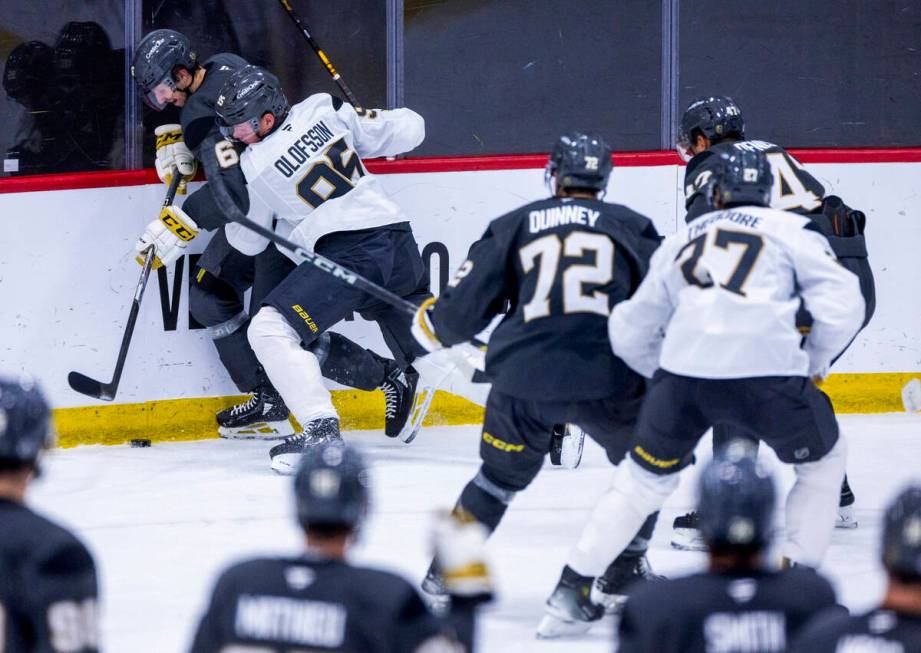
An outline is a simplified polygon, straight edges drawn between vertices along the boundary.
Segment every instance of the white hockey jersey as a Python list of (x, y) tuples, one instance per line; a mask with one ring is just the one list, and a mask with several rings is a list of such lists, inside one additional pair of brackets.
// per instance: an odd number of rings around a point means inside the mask
[[(838, 263), (826, 238), (816, 231), (808, 218), (789, 212), (752, 206), (708, 212), (665, 239), (650, 261), (650, 271), (632, 298), (615, 306), (608, 322), (613, 351), (635, 370), (648, 377), (658, 368), (683, 376), (713, 379), (777, 376), (824, 375), (831, 362), (858, 332), (865, 311), (857, 277)], [(815, 322), (803, 348), (795, 320), (801, 297)]]
[[(378, 179), (367, 171), (361, 161), (362, 157), (392, 156), (409, 151), (419, 145), (424, 137), (424, 119), (409, 109), (375, 110), (359, 116), (353, 107), (324, 93), (313, 95), (291, 108), (283, 124), (262, 141), (248, 146), (241, 157), (240, 164), (247, 181), (250, 204), (248, 217), (266, 227), (271, 227), (273, 218), (279, 218), (276, 232), (311, 251), (320, 237), (329, 233), (378, 227), (408, 220), (398, 205), (387, 197)], [(254, 255), (264, 250), (268, 240), (237, 224), (230, 224), (225, 227), (229, 242), (242, 253)]]

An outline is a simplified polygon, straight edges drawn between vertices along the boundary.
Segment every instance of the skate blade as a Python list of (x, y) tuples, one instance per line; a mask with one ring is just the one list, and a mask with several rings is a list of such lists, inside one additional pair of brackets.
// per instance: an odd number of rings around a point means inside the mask
[(271, 459), (271, 469), (281, 475), (291, 476), (295, 474), (303, 457), (303, 454), (288, 453), (277, 455)]
[(620, 613), (628, 597), (622, 594), (607, 594), (600, 591), (593, 585), (590, 595), (591, 602), (603, 606), (605, 615), (615, 615)]
[(404, 443), (409, 444), (415, 439), (421, 429), (422, 423), (428, 411), (436, 391), (433, 386), (424, 386), (414, 394), (414, 403), (409, 418), (398, 436)]
[(849, 530), (858, 528), (858, 523), (854, 514), (853, 506), (845, 506), (843, 507), (839, 507), (835, 524), (835, 528)]
[(689, 551), (706, 552), (708, 549), (699, 532), (695, 529), (674, 529), (670, 543), (673, 548), (678, 550)]
[(252, 440), (264, 440), (269, 441), (276, 440), (280, 440), (294, 433), (294, 429), (288, 420), (283, 421), (263, 422), (259, 422), (243, 427), (229, 427), (219, 426), (218, 433), (220, 438), (229, 439)]
[(536, 637), (540, 639), (554, 639), (562, 637), (571, 637), (585, 634), (591, 627), (594, 622), (573, 621), (563, 619), (551, 614), (545, 614), (542, 619), (537, 628)]

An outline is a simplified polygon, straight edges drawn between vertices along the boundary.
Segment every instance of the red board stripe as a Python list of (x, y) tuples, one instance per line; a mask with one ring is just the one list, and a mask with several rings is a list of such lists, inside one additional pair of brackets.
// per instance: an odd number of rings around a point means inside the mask
[[(366, 161), (368, 169), (377, 174), (422, 173), (497, 170), (542, 169), (547, 161), (547, 154), (514, 154), (510, 155), (448, 157), (417, 157), (391, 161), (379, 159)], [(133, 186), (160, 183), (153, 169), (126, 171), (104, 171), (12, 177), (0, 179), (0, 194), (26, 192)], [(911, 148), (796, 149), (790, 150), (803, 163), (908, 163), (921, 162), (921, 147)], [(641, 152), (619, 152), (614, 154), (615, 166), (653, 166), (682, 164), (675, 151), (645, 151)]]

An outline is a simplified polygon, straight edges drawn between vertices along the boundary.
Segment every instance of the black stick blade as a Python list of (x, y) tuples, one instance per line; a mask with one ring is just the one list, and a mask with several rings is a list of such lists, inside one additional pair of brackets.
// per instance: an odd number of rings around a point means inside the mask
[(68, 375), (68, 383), (73, 390), (82, 394), (106, 401), (112, 401), (114, 398), (114, 394), (108, 384), (104, 384), (80, 373), (72, 370)]

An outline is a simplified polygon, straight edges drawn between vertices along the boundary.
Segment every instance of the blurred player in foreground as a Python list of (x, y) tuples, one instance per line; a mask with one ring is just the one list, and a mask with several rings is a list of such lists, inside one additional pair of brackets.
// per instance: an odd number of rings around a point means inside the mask
[(915, 485), (903, 491), (888, 507), (883, 520), (881, 558), (887, 573), (887, 588), (880, 607), (860, 616), (851, 616), (830, 612), (815, 618), (790, 649), (791, 653), (907, 653), (921, 650), (921, 485)]
[[(764, 152), (772, 171), (773, 181), (768, 207), (807, 216), (826, 238), (842, 265), (857, 275), (865, 302), (864, 327), (870, 321), (875, 309), (875, 283), (868, 259), (864, 231), (866, 218), (862, 212), (851, 209), (837, 196), (827, 195), (821, 182), (809, 173), (801, 163), (782, 147), (763, 140), (746, 140), (744, 120), (741, 110), (731, 97), (711, 96), (695, 100), (689, 105), (681, 118), (677, 148), (679, 154), (687, 163), (685, 174), (686, 221), (690, 222), (711, 209), (707, 195), (712, 176), (720, 164), (721, 155), (749, 151)], [(676, 549), (705, 550), (697, 527), (696, 512), (675, 518), (672, 544)], [(836, 528), (848, 529), (858, 527), (853, 507), (855, 498), (845, 476), (842, 484)], [(726, 424), (716, 424), (713, 429), (713, 446), (715, 452), (734, 438), (746, 438), (757, 444), (757, 437), (746, 429)], [(801, 309), (797, 316), (797, 326), (807, 334), (812, 321), (808, 312)]]
[(798, 566), (781, 571), (771, 571), (764, 556), (772, 538), (776, 494), (773, 479), (756, 461), (757, 453), (748, 441), (737, 440), (728, 444), (704, 470), (699, 481), (698, 502), (702, 533), (709, 550), (708, 571), (677, 579), (639, 586), (627, 599), (619, 624), (618, 653), (696, 653), (757, 651), (761, 653), (782, 653), (793, 638), (816, 612), (834, 605), (835, 597), (831, 585), (812, 569)]
[[(611, 307), (633, 295), (660, 240), (651, 221), (626, 207), (601, 201), (612, 169), (611, 151), (600, 137), (576, 133), (559, 138), (545, 170), (552, 197), (533, 202), (492, 221), (438, 300), (424, 302), (412, 327), (417, 340), (430, 351), (468, 341), (489, 324), (508, 300), (511, 308), (493, 332), (487, 350), (485, 372), (493, 384), (487, 401), (480, 450), (482, 467), (461, 493), (454, 511), (494, 531), (517, 492), (525, 490), (539, 472), (549, 449), (554, 424), (572, 423), (582, 428), (603, 447), (612, 464), (624, 459), (644, 391), (644, 379), (611, 353), (606, 324)], [(633, 544), (605, 571), (603, 591), (612, 604), (628, 583), (649, 575), (645, 555), (655, 522), (654, 514), (635, 527)], [(594, 579), (569, 573), (563, 580), (576, 591), (588, 593)], [(433, 565), (422, 586), (430, 594), (440, 594), (438, 568)], [(600, 616), (601, 608), (588, 607)]]
[(297, 650), (375, 653), (461, 653), (474, 651), (475, 607), (492, 597), (492, 583), (481, 556), (485, 535), (476, 524), (462, 524), (446, 513), (439, 519), (435, 533), (436, 556), (447, 570), (448, 587), (452, 597), (451, 610), (444, 618), (431, 614), (412, 585), (395, 574), (351, 565), (346, 560), (350, 545), (361, 528), (369, 507), (368, 471), (360, 455), (351, 447), (336, 441), (312, 448), (304, 457), (294, 481), (297, 518), (306, 535), (306, 552), (300, 557), (254, 559), (237, 564), (221, 574), (195, 636), (191, 653), (218, 653), (222, 651), (281, 653)]
[[(613, 307), (609, 326), (613, 350), (633, 369), (651, 378), (628, 459), (619, 465), (609, 490), (602, 496), (570, 557), (554, 596), (572, 592), (565, 586), (566, 575), (599, 576), (610, 559), (622, 552), (646, 517), (659, 509), (678, 484), (680, 470), (693, 461), (693, 451), (701, 436), (715, 423), (726, 422), (752, 431), (775, 451), (781, 461), (792, 465), (797, 479), (786, 501), (786, 536), (782, 553), (791, 563), (818, 566), (831, 539), (847, 452), (829, 401), (812, 382), (823, 378), (830, 364), (859, 329), (865, 308), (856, 276), (839, 265), (827, 241), (806, 217), (767, 208), (773, 180), (765, 154), (756, 150), (725, 154), (708, 190), (714, 209), (667, 238), (652, 257), (649, 274), (631, 299)], [(815, 319), (804, 346), (794, 320), (801, 299)], [(584, 612), (573, 609), (569, 620), (584, 620)], [(544, 622), (560, 617), (550, 608)], [(583, 605), (588, 598), (575, 596), (572, 603)]]
[(95, 653), (99, 649), (96, 570), (93, 558), (82, 543), (68, 531), (31, 511), (24, 503), (26, 490), (39, 470), (39, 459), (43, 451), (53, 445), (53, 432), (48, 404), (30, 377), (16, 379), (0, 378), (0, 650), (4, 653)]

